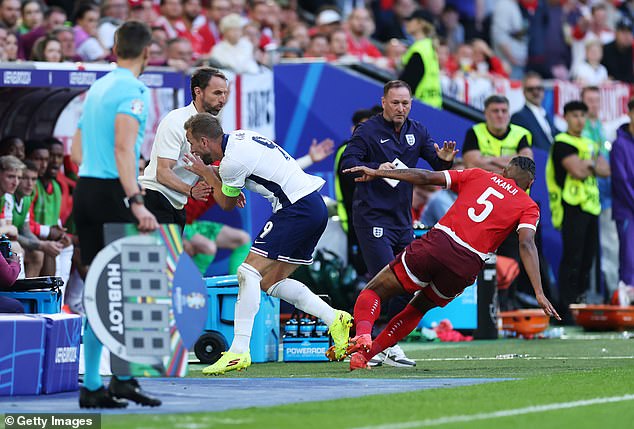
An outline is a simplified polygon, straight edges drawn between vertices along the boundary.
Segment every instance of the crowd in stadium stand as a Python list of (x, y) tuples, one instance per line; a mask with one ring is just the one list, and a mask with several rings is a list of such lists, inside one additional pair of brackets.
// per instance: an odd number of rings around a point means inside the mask
[(559, 0), (216, 0), (105, 0), (100, 2), (59, 0), (1, 0), (0, 5), (0, 60), (5, 61), (98, 62), (111, 61), (114, 31), (121, 22), (134, 18), (152, 24), (153, 41), (150, 64), (168, 65), (184, 71), (202, 59), (243, 72), (255, 72), (258, 65), (268, 65), (282, 58), (324, 58), (330, 61), (359, 61), (370, 64), (398, 75), (403, 68), (402, 57), (415, 39), (406, 25), (416, 10), (424, 10), (426, 19), (430, 22), (441, 69), (449, 75), (470, 73), (521, 79), (526, 70), (536, 71), (544, 78), (572, 79), (585, 85), (599, 85), (610, 78), (633, 83), (632, 54), (632, 20), (634, 5), (633, 1)]
[[(433, 76), (434, 67), (448, 77), (471, 76), (523, 80), (527, 106), (510, 120), (521, 125), (522, 114), (542, 112), (531, 133), (544, 133), (543, 138), (533, 138), (534, 147), (549, 148), (557, 133), (551, 118), (545, 118), (540, 104), (543, 97), (543, 79), (560, 79), (595, 88), (611, 80), (634, 83), (634, 1), (560, 0), (162, 0), (103, 0), (99, 2), (64, 0), (0, 0), (0, 62), (40, 61), (53, 62), (112, 62), (115, 29), (125, 20), (139, 20), (150, 23), (153, 37), (149, 65), (168, 66), (184, 72), (199, 64), (208, 64), (242, 73), (257, 73), (260, 67), (269, 67), (277, 62), (304, 58), (346, 63), (361, 62), (409, 83), (417, 97), (439, 106), (440, 94), (422, 75)], [(73, 247), (71, 208), (74, 166), (63, 158), (58, 140), (25, 142), (10, 139), (2, 142), (2, 153), (14, 155), (19, 159), (0, 159), (0, 171), (23, 170), (21, 185), (12, 190), (2, 189), (3, 194), (16, 193), (11, 204), (20, 205), (24, 198), (32, 198), (34, 211), (16, 230), (0, 223), (0, 229), (28, 250), (26, 275), (53, 274), (56, 267), (49, 261), (62, 253), (69, 268)], [(605, 139), (592, 100), (594, 89), (584, 92), (584, 100), (590, 109), (586, 135), (594, 141), (605, 158), (609, 158), (609, 148), (603, 147)], [(603, 210), (609, 209), (609, 185), (600, 185)], [(436, 53), (434, 61), (429, 63), (426, 54), (431, 49)], [(421, 40), (428, 40), (428, 47), (416, 44)], [(616, 231), (613, 224), (602, 231)], [(249, 243), (245, 237), (238, 247)]]

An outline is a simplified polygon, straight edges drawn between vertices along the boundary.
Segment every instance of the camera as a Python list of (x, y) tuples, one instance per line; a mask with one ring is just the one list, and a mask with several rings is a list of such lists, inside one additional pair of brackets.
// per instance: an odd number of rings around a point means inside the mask
[(2, 234), (4, 235), (0, 235), (0, 252), (6, 260), (7, 259), (12, 255), (11, 247), (11, 243), (9, 239), (6, 235)]

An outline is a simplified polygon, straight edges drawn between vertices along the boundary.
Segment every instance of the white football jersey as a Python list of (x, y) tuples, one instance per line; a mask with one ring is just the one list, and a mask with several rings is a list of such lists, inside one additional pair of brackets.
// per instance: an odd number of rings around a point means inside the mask
[(251, 191), (259, 193), (270, 201), (275, 212), (292, 204), (309, 194), (322, 188), (325, 182), (322, 178), (305, 173), (291, 156), (273, 141), (255, 132), (244, 130), (236, 130), (224, 136), (223, 145), (224, 156), (220, 163), (219, 170), (220, 177), (224, 185), (240, 189), (245, 187)]

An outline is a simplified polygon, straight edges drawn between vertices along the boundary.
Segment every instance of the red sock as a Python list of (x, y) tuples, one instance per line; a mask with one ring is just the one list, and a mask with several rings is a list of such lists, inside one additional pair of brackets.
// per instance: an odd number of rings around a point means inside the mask
[(365, 355), (369, 359), (387, 348), (392, 346), (405, 337), (415, 329), (425, 313), (408, 304), (405, 309), (395, 316), (387, 325), (377, 338), (373, 341), (371, 351)]
[(381, 299), (373, 290), (363, 289), (359, 295), (355, 304), (354, 311), (354, 319), (356, 331), (356, 335), (371, 334), (372, 328), (380, 314), (381, 308)]

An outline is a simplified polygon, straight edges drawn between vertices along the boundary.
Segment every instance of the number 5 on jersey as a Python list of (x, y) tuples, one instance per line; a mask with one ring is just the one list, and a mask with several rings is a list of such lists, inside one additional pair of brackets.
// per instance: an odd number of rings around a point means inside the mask
[(494, 207), (493, 202), (488, 198), (495, 197), (499, 199), (504, 199), (504, 195), (492, 187), (488, 187), (476, 200), (478, 204), (484, 205), (484, 207), (480, 213), (476, 215), (476, 209), (471, 206), (468, 210), (468, 214), (469, 218), (475, 222), (480, 223), (484, 221), (488, 217), (492, 211)]

